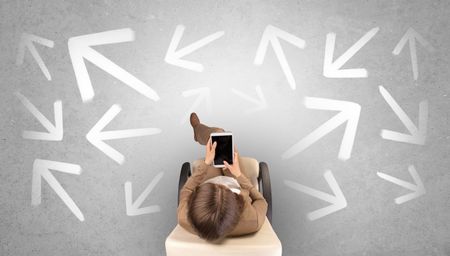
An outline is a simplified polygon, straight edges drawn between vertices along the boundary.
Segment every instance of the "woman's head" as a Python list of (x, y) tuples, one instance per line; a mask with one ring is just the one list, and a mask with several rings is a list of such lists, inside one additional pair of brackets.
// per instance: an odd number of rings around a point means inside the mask
[(191, 196), (189, 202), (188, 217), (190, 221), (200, 237), (209, 241), (221, 239), (234, 229), (238, 222), (243, 209), (244, 202), (243, 198), (239, 194), (233, 193), (230, 189), (223, 185), (211, 183), (205, 183), (198, 186)]

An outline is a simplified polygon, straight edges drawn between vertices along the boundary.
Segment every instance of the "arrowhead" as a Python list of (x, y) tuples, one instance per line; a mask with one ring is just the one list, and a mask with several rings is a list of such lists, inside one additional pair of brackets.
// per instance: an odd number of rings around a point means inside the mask
[(379, 31), (379, 27), (375, 27), (368, 32), (362, 37), (354, 44), (343, 54), (333, 62), (333, 58), (335, 45), (336, 35), (335, 33), (331, 33), (327, 34), (325, 53), (324, 59), (323, 70), (323, 76), (330, 78), (361, 78), (368, 77), (367, 70), (363, 68), (353, 69), (341, 69), (342, 66), (353, 56)]
[(30, 34), (26, 33), (23, 33), (19, 44), (17, 57), (16, 58), (16, 65), (19, 66), (23, 64), (24, 57), (25, 53), (25, 48), (28, 48), (33, 57), (38, 64), (41, 70), (44, 74), (46, 76), (47, 80), (51, 80), (51, 76), (47, 68), (39, 54), (36, 49), (33, 43), (34, 42), (36, 42), (47, 47), (52, 48), (54, 47), (54, 42), (50, 40)]
[(267, 108), (267, 103), (263, 93), (262, 92), (261, 88), (258, 84), (255, 89), (257, 93), (258, 97), (257, 99), (251, 97), (233, 88), (231, 89), (233, 93), (234, 93), (248, 101), (249, 101), (256, 105), (256, 107), (251, 109), (248, 109), (245, 111), (246, 113), (247, 114), (265, 109)]
[(183, 124), (188, 118), (190, 114), (190, 113), (195, 112), (196, 109), (201, 102), (204, 101), (206, 102), (206, 108), (209, 114), (211, 111), (210, 89), (207, 87), (201, 87), (203, 88), (198, 88), (185, 91), (182, 92), (183, 97), (189, 97), (194, 95), (198, 95), (194, 103), (191, 107), (186, 113), (184, 117), (181, 119), (180, 124)]
[(128, 216), (134, 216), (151, 213), (158, 212), (161, 210), (158, 205), (154, 205), (142, 208), (140, 208), (142, 204), (147, 197), (153, 189), (161, 179), (164, 173), (160, 171), (142, 193), (139, 196), (133, 203), (132, 198), (132, 183), (128, 181), (125, 184), (125, 194), (126, 208), (126, 212)]
[(181, 59), (185, 56), (221, 37), (224, 35), (224, 31), (220, 31), (203, 38), (181, 49), (176, 50), (183, 35), (185, 28), (186, 27), (182, 25), (178, 25), (175, 31), (165, 57), (165, 61), (170, 64), (188, 69), (199, 72), (202, 72), (204, 69), (203, 65), (198, 63), (184, 60)]

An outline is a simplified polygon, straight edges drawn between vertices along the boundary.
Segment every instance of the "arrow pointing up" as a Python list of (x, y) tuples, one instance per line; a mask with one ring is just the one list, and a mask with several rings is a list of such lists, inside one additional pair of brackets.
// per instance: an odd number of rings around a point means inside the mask
[(421, 145), (424, 145), (425, 143), (427, 131), (428, 107), (428, 103), (426, 100), (420, 102), (419, 107), (419, 129), (415, 125), (403, 110), (389, 93), (383, 86), (379, 86), (379, 90), (385, 100), (408, 130), (410, 134), (406, 134), (388, 130), (382, 129), (381, 134), (382, 138), (390, 140), (409, 143)]
[(129, 180), (125, 184), (125, 191), (126, 211), (128, 216), (133, 216), (152, 213), (161, 211), (159, 205), (154, 205), (142, 208), (140, 208), (143, 202), (151, 192), (161, 179), (164, 173), (160, 171), (155, 177), (146, 188), (138, 197), (134, 203), (132, 200), (133, 196), (132, 195), (132, 184)]
[(134, 41), (135, 35), (133, 30), (127, 28), (123, 29), (113, 30), (104, 32), (73, 37), (68, 40), (68, 47), (73, 67), (81, 96), (83, 102), (91, 101), (94, 96), (94, 92), (89, 75), (86, 68), (84, 58), (113, 76), (129, 86), (146, 97), (155, 101), (159, 101), (159, 97), (155, 91), (144, 83), (90, 47), (92, 46), (117, 43), (123, 42)]
[(103, 131), (103, 130), (107, 124), (109, 124), (114, 117), (121, 111), (121, 107), (115, 103), (102, 117), (91, 129), (87, 134), (86, 137), (88, 141), (108, 156), (119, 164), (123, 164), (125, 159), (123, 155), (119, 152), (104, 142), (104, 140), (109, 140), (126, 138), (152, 135), (157, 134), (161, 132), (161, 130), (157, 128), (127, 129), (129, 130)]
[(63, 125), (62, 102), (59, 100), (54, 102), (54, 113), (55, 125), (52, 124), (32, 103), (24, 96), (17, 91), (15, 94), (23, 104), (47, 130), (49, 132), (47, 133), (32, 131), (24, 131), (21, 136), (26, 139), (40, 140), (57, 141), (62, 141), (63, 137)]
[(82, 170), (79, 165), (61, 162), (52, 161), (48, 160), (36, 159), (33, 165), (32, 192), (32, 205), (39, 205), (41, 202), (41, 178), (45, 179), (50, 186), (62, 200), (66, 205), (72, 212), (80, 221), (84, 221), (84, 217), (81, 211), (60, 184), (55, 178), (49, 170), (53, 170), (57, 171), (71, 174), (80, 175)]
[(211, 106), (210, 93), (210, 89), (207, 87), (201, 87), (203, 88), (198, 88), (185, 91), (182, 92), (183, 97), (189, 97), (194, 95), (198, 95), (194, 103), (186, 113), (182, 119), (181, 118), (180, 124), (182, 124), (188, 119), (189, 115), (197, 109), (198, 105), (203, 101), (207, 102), (206, 103), (206, 108), (209, 114), (210, 113), (212, 108)]
[(360, 105), (356, 103), (345, 101), (340, 101), (322, 98), (306, 97), (304, 103), (307, 108), (326, 110), (340, 111), (339, 113), (301, 140), (284, 152), (282, 156), (284, 158), (290, 158), (306, 149), (318, 140), (342, 124), (347, 122), (347, 124), (340, 148), (338, 158), (344, 161), (350, 158), (355, 137), (361, 109)]
[(306, 44), (304, 40), (271, 25), (268, 25), (264, 32), (257, 50), (254, 62), (255, 65), (261, 65), (263, 62), (270, 42), (272, 46), (279, 62), (285, 75), (292, 90), (296, 90), (296, 83), (279, 41), (279, 37), (280, 38), (302, 49), (304, 48)]
[(45, 64), (36, 49), (33, 43), (34, 42), (38, 43), (47, 47), (52, 48), (54, 47), (54, 42), (48, 39), (43, 38), (38, 36), (26, 33), (23, 33), (19, 44), (17, 57), (16, 60), (16, 65), (19, 66), (23, 64), (25, 52), (25, 47), (27, 47), (30, 52), (35, 60), (38, 64), (41, 70), (44, 74), (47, 79), (47, 80), (51, 80), (51, 76)]
[(333, 62), (333, 58), (336, 38), (336, 33), (327, 33), (325, 52), (323, 70), (323, 76), (330, 78), (359, 78), (368, 76), (367, 70), (363, 68), (353, 69), (341, 69), (341, 67), (363, 47), (380, 29), (377, 27), (372, 29), (368, 32), (362, 37), (354, 44), (343, 54)]
[(257, 85), (255, 89), (257, 93), (258, 97), (257, 99), (251, 97), (245, 94), (244, 93), (233, 88), (231, 89), (233, 93), (250, 102), (251, 102), (256, 105), (256, 107), (251, 109), (248, 109), (244, 112), (247, 114), (262, 110), (266, 108), (267, 108), (267, 103), (265, 98), (259, 85)]
[(313, 221), (347, 207), (347, 201), (331, 171), (327, 170), (324, 174), (325, 179), (332, 190), (334, 195), (329, 194), (294, 182), (285, 179), (285, 184), (290, 187), (301, 192), (305, 193), (309, 195), (331, 203), (331, 205), (309, 213), (307, 216), (309, 220)]
[(185, 26), (181, 25), (178, 25), (175, 31), (168, 49), (165, 57), (165, 61), (170, 64), (188, 69), (199, 72), (203, 72), (204, 68), (202, 64), (185, 60), (182, 60), (183, 57), (208, 44), (216, 40), (224, 35), (224, 31), (219, 31), (215, 33), (201, 39), (181, 49), (176, 50), (179, 44), (185, 30)]
[(425, 188), (414, 166), (410, 165), (408, 168), (409, 173), (413, 177), (415, 184), (410, 183), (399, 179), (381, 172), (377, 172), (377, 175), (381, 178), (398, 185), (413, 191), (415, 192), (405, 195), (404, 195), (395, 199), (395, 203), (397, 204), (401, 204), (418, 197), (425, 194), (426, 192)]
[(411, 59), (413, 74), (414, 80), (417, 80), (418, 76), (417, 54), (416, 53), (416, 40), (424, 46), (427, 50), (431, 52), (435, 50), (434, 49), (430, 44), (430, 43), (423, 38), (420, 34), (416, 32), (413, 28), (409, 28), (407, 31), (395, 47), (392, 53), (395, 55), (399, 55), (402, 50), (408, 41), (409, 43), (409, 47)]

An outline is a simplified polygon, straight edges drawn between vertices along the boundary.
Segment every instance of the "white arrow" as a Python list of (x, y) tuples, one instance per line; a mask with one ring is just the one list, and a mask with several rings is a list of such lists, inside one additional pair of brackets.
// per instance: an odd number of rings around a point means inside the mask
[(408, 41), (409, 43), (409, 47), (412, 66), (414, 80), (417, 80), (418, 76), (418, 66), (417, 62), (416, 45), (416, 40), (424, 46), (428, 51), (433, 52), (434, 48), (432, 47), (428, 41), (427, 41), (418, 33), (412, 28), (409, 28), (407, 31), (395, 47), (392, 53), (395, 55), (399, 55), (402, 50)]
[(257, 93), (258, 97), (257, 99), (251, 97), (247, 95), (240, 91), (233, 88), (231, 89), (233, 93), (250, 102), (255, 104), (256, 106), (257, 107), (250, 109), (248, 109), (244, 112), (247, 114), (262, 110), (267, 108), (267, 103), (265, 98), (259, 85), (257, 85), (255, 89)]
[(152, 128), (130, 129), (126, 130), (104, 131), (103, 130), (107, 124), (109, 124), (114, 117), (121, 111), (121, 107), (116, 104), (111, 107), (91, 129), (87, 134), (86, 137), (88, 141), (108, 156), (119, 164), (123, 164), (125, 159), (123, 155), (119, 152), (104, 142), (104, 140), (109, 140), (126, 138), (152, 135), (157, 134), (161, 132), (161, 130), (157, 128)]
[(203, 88), (198, 88), (185, 91), (182, 92), (183, 97), (189, 97), (194, 95), (198, 95), (195, 101), (191, 107), (186, 113), (182, 119), (181, 118), (180, 124), (183, 124), (188, 118), (190, 114), (190, 113), (194, 112), (194, 111), (202, 101), (206, 101), (206, 108), (209, 114), (211, 113), (211, 109), (212, 109), (211, 105), (210, 94), (210, 89), (207, 87), (201, 87)]
[(23, 33), (19, 44), (17, 57), (16, 58), (16, 65), (19, 66), (23, 64), (25, 52), (25, 47), (27, 47), (30, 52), (44, 74), (47, 80), (51, 80), (51, 76), (45, 64), (36, 49), (33, 43), (34, 42), (41, 44), (50, 48), (54, 48), (54, 42), (48, 39), (43, 38), (32, 34)]
[(32, 191), (32, 205), (39, 205), (41, 202), (41, 178), (45, 179), (50, 186), (62, 200), (66, 205), (72, 212), (80, 221), (84, 221), (84, 217), (81, 211), (60, 184), (55, 178), (50, 171), (51, 170), (72, 174), (79, 175), (81, 174), (81, 168), (79, 165), (62, 162), (51, 161), (49, 160), (35, 159), (33, 166)]
[(54, 102), (54, 113), (55, 125), (52, 124), (32, 103), (24, 96), (17, 91), (15, 94), (23, 104), (48, 131), (48, 133), (32, 131), (24, 131), (21, 136), (26, 139), (40, 140), (57, 141), (62, 141), (63, 137), (63, 125), (62, 102), (59, 100)]
[(134, 203), (132, 200), (133, 196), (132, 195), (132, 184), (129, 180), (125, 184), (125, 194), (126, 208), (126, 212), (128, 216), (135, 216), (139, 215), (152, 213), (161, 211), (159, 205), (154, 205), (142, 208), (140, 207), (144, 201), (161, 179), (164, 173), (160, 171), (145, 189), (138, 197)]
[(327, 110), (341, 111), (339, 113), (294, 145), (281, 155), (284, 158), (290, 158), (306, 149), (318, 140), (342, 124), (347, 122), (345, 132), (341, 144), (338, 157), (341, 160), (347, 160), (350, 158), (355, 137), (361, 109), (359, 104), (352, 102), (310, 97), (306, 97), (304, 103), (307, 108)]
[(296, 90), (296, 83), (279, 41), (279, 37), (280, 38), (302, 49), (304, 48), (306, 44), (304, 40), (278, 28), (272, 25), (268, 25), (265, 30), (262, 37), (259, 45), (257, 49), (256, 54), (254, 61), (254, 65), (260, 65), (263, 63), (269, 44), (271, 44), (278, 60), (292, 90)]
[(123, 42), (134, 41), (135, 37), (134, 31), (128, 28), (124, 29), (121, 29), (73, 37), (68, 40), (68, 47), (74, 71), (83, 103), (92, 100), (94, 96), (94, 91), (91, 82), (84, 60), (85, 59), (89, 61), (113, 76), (129, 86), (146, 97), (155, 101), (159, 101), (159, 97), (154, 90), (119, 66), (90, 47), (92, 46), (117, 43)]
[(341, 67), (363, 47), (380, 29), (377, 27), (372, 29), (368, 32), (362, 37), (354, 44), (343, 54), (333, 62), (333, 58), (335, 46), (336, 34), (334, 33), (327, 33), (325, 52), (323, 70), (323, 76), (330, 78), (355, 78), (368, 77), (368, 73), (366, 69), (362, 68), (352, 69), (341, 69)]
[(330, 214), (347, 207), (347, 201), (331, 171), (327, 170), (324, 174), (324, 176), (334, 195), (329, 194), (294, 182), (285, 179), (285, 184), (290, 187), (296, 190), (300, 191), (309, 195), (331, 203), (331, 205), (309, 213), (307, 215), (308, 219), (312, 221), (316, 220)]
[(413, 177), (415, 184), (410, 183), (399, 179), (381, 172), (377, 172), (377, 175), (381, 178), (398, 185), (413, 191), (415, 192), (411, 193), (401, 196), (395, 199), (395, 203), (397, 204), (401, 204), (418, 197), (425, 194), (426, 192), (425, 188), (414, 166), (413, 165), (409, 165), (408, 170), (411, 176)]
[(219, 31), (215, 33), (201, 39), (181, 49), (176, 50), (179, 44), (185, 30), (185, 26), (179, 24), (176, 28), (165, 57), (165, 61), (170, 64), (188, 69), (199, 72), (203, 72), (204, 68), (202, 64), (186, 60), (182, 60), (183, 57), (212, 42), (216, 40), (224, 35), (224, 31)]
[(424, 145), (425, 143), (427, 131), (428, 107), (428, 102), (425, 100), (420, 102), (419, 107), (419, 129), (415, 125), (403, 110), (383, 86), (379, 86), (379, 90), (383, 97), (398, 117), (408, 130), (410, 134), (406, 134), (384, 129), (381, 131), (381, 135), (384, 139), (415, 144)]

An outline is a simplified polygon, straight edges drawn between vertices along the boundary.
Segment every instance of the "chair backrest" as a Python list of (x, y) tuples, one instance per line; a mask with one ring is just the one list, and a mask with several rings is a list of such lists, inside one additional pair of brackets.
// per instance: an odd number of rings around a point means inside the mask
[[(258, 180), (257, 180), (259, 173), (259, 164), (257, 160), (253, 158), (247, 157), (239, 157), (239, 163), (241, 171), (251, 182), (255, 187), (259, 190)], [(195, 167), (199, 165), (200, 161), (204, 161), (204, 159), (197, 159), (199, 160), (195, 160), (192, 164), (192, 170), (195, 170)]]

